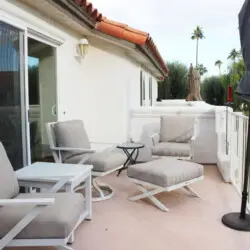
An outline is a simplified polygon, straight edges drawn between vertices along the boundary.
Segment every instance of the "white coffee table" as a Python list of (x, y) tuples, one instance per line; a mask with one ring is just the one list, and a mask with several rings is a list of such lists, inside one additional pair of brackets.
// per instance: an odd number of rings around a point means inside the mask
[(85, 205), (86, 219), (92, 219), (92, 190), (91, 175), (92, 165), (82, 165), (70, 164), (54, 163), (40, 162), (36, 162), (15, 172), (20, 186), (30, 188), (51, 189), (59, 180), (64, 179), (68, 179), (63, 187), (66, 192), (74, 192), (77, 187), (85, 181)]

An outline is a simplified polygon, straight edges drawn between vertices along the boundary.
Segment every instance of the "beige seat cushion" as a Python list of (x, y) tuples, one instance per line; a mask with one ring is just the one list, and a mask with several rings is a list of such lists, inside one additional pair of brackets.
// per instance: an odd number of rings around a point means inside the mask
[(142, 181), (153, 184), (163, 187), (169, 187), (203, 176), (203, 166), (192, 162), (185, 161), (172, 159), (161, 159), (145, 163), (133, 165), (129, 167), (127, 172), (129, 177)]
[[(106, 172), (123, 165), (125, 162), (127, 158), (124, 152), (120, 150), (114, 149), (116, 150), (111, 151), (108, 149), (100, 152), (96, 152), (92, 154), (88, 154), (88, 159), (83, 163), (86, 164), (93, 165), (93, 169), (92, 171), (102, 172)], [(83, 155), (76, 155), (69, 158), (65, 159), (65, 163), (74, 164), (76, 164), (81, 161), (82, 157), (86, 157), (87, 155), (85, 154), (81, 154)]]
[(161, 142), (157, 144), (152, 148), (152, 153), (153, 155), (162, 156), (181, 157), (189, 157), (191, 154), (191, 145), (187, 143), (183, 143), (167, 142)]
[[(68, 237), (74, 228), (78, 220), (80, 215), (84, 209), (84, 200), (82, 194), (62, 193), (55, 194), (43, 193), (36, 193), (32, 194), (20, 194), (14, 198), (20, 199), (33, 198), (48, 198), (55, 197), (55, 204), (47, 207), (24, 229), (17, 235), (16, 239), (43, 239), (56, 238), (60, 239)], [(0, 239), (7, 234), (11, 229), (15, 225), (23, 218), (32, 207), (33, 206), (27, 205), (21, 205), (17, 206), (0, 207)]]
[(194, 131), (195, 117), (191, 116), (180, 116), (182, 115), (176, 116), (162, 116), (161, 118), (160, 137), (160, 141), (163, 142), (172, 142), (187, 143), (191, 139), (194, 134)]
[[(68, 120), (70, 121), (65, 121), (59, 122), (53, 125), (53, 131), (55, 135), (56, 141), (56, 146), (58, 147), (75, 148), (79, 148), (90, 149), (91, 147), (89, 139), (85, 129), (83, 121), (79, 120)], [(73, 155), (82, 154), (82, 152), (78, 150), (72, 150), (70, 151), (65, 151), (61, 153), (62, 157), (63, 160)]]
[[(15, 173), (9, 160), (5, 150), (1, 142), (0, 143), (0, 167), (1, 171), (0, 178), (0, 199), (10, 199), (15, 196), (19, 193), (19, 187)], [(1, 225), (1, 221), (0, 223)]]

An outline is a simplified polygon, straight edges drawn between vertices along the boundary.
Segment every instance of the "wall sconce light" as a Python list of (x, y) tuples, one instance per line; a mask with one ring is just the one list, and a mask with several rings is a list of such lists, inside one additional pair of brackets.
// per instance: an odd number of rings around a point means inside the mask
[(87, 39), (86, 38), (82, 38), (82, 40), (81, 38), (77, 46), (77, 52), (80, 59), (83, 59), (87, 53), (89, 45), (89, 43)]

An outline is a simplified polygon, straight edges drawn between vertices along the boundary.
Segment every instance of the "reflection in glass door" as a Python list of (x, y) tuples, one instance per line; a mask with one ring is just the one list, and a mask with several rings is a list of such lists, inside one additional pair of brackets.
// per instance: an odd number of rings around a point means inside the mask
[(49, 145), (45, 124), (49, 122), (53, 122), (57, 121), (56, 107), (57, 99), (56, 70), (56, 63), (55, 48), (45, 43), (39, 41), (32, 38), (28, 37), (28, 81), (29, 97), (28, 95), (29, 103), (29, 113), (30, 135), (30, 140), (31, 162), (53, 160), (53, 157), (51, 160), (51, 151)]
[(24, 33), (12, 26), (0, 21), (0, 140), (3, 144), (7, 152), (9, 158), (15, 170), (24, 166), (27, 162), (25, 140), (26, 142), (26, 122), (25, 115), (24, 82)]

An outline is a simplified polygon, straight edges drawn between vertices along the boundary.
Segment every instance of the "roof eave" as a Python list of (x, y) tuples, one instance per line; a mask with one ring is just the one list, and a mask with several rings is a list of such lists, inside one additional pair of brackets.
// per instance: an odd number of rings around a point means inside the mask
[(153, 64), (158, 70), (164, 79), (168, 76), (168, 74), (158, 62), (154, 56), (151, 51), (149, 51), (146, 45), (137, 45), (137, 47), (141, 52), (147, 56), (147, 57)]
[(113, 36), (111, 36), (96, 29), (92, 31), (92, 37), (96, 37), (103, 40), (108, 41), (108, 42), (118, 46), (119, 47), (129, 50), (134, 51), (136, 49), (136, 45), (127, 41), (117, 38)]
[(77, 4), (73, 1), (67, 0), (50, 0), (58, 6), (60, 6), (63, 10), (68, 12), (80, 21), (85, 23), (89, 28), (94, 29), (97, 22), (97, 21), (92, 18), (87, 11), (82, 8)]

